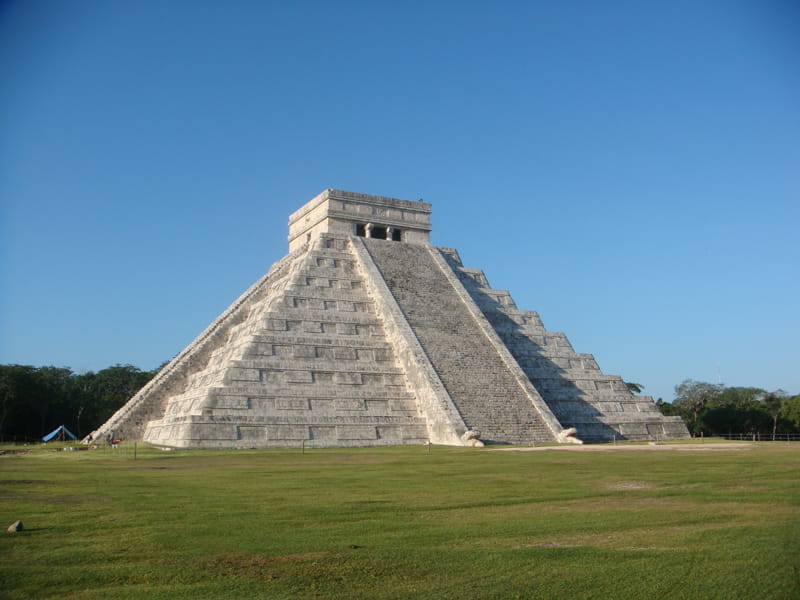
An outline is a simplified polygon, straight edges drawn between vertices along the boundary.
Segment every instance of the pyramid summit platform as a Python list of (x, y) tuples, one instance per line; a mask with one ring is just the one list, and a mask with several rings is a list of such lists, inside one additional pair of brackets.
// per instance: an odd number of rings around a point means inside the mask
[(575, 353), (564, 333), (546, 331), (537, 313), (518, 309), (508, 292), (491, 288), (483, 271), (462, 266), (457, 250), (430, 245), (431, 204), (327, 189), (289, 217), (289, 252), (91, 436), (96, 440), (113, 432), (115, 437), (177, 447), (361, 446), (433, 443), (452, 445), (571, 443), (618, 440), (664, 440), (690, 437), (680, 417), (663, 417), (650, 397), (633, 396), (619, 376), (602, 374), (592, 354)]

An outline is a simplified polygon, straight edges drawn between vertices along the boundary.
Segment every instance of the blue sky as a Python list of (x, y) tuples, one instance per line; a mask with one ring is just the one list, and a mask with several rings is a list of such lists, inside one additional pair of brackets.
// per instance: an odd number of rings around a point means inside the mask
[(683, 2), (258, 2), (41, 0), (0, 3), (0, 363), (68, 366), (79, 372), (127, 362), (148, 370), (175, 355), (287, 251), (287, 217), (325, 187), (432, 202), (433, 243), (458, 249), (467, 266), (484, 269), (493, 287), (509, 290), (520, 308), (538, 311), (548, 329), (565, 332), (578, 352), (593, 353), (604, 371), (644, 384), (646, 393), (669, 400), (674, 386), (686, 378), (800, 392), (798, 237), (800, 214), (800, 7), (789, 0)]

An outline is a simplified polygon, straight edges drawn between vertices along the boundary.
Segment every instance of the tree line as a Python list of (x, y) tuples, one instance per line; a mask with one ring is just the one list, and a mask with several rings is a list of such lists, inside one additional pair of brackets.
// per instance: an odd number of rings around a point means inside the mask
[[(132, 365), (117, 364), (97, 372), (75, 373), (68, 367), (9, 365), (0, 365), (0, 441), (36, 441), (60, 425), (64, 425), (79, 437), (83, 437), (101, 425), (155, 375), (161, 367), (151, 371), (143, 371)], [(729, 387), (688, 379), (675, 387), (675, 400), (670, 403), (659, 398), (656, 403), (663, 414), (681, 416), (693, 435), (723, 435), (731, 433), (759, 434), (763, 437), (788, 433), (800, 433), (800, 395), (790, 395), (781, 390), (770, 392), (756, 387)], [(633, 394), (643, 391), (642, 384), (628, 383)]]
[(755, 387), (731, 387), (688, 379), (675, 387), (675, 398), (670, 404), (659, 398), (656, 403), (663, 414), (668, 416), (675, 415), (682, 417), (692, 435), (760, 434), (761, 438), (774, 438), (777, 434), (800, 433), (800, 395), (791, 395), (782, 390), (770, 391)]
[(0, 365), (0, 441), (29, 441), (38, 440), (59, 426), (64, 425), (80, 438), (86, 435), (101, 425), (159, 371), (143, 371), (134, 366), (118, 364), (96, 372), (74, 373), (70, 368), (49, 366), (39, 367), (20, 365)]

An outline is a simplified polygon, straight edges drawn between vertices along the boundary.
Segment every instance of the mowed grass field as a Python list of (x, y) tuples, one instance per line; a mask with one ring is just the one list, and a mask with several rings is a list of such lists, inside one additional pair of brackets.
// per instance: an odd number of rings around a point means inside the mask
[[(432, 447), (344, 449), (219, 451), (183, 450), (168, 452), (139, 444), (135, 461), (131, 444), (115, 450), (68, 452), (38, 446), (25, 456), (0, 455), (0, 598), (194, 599), (217, 598), (456, 599), (749, 599), (800, 599), (800, 443), (706, 444), (701, 448), (684, 445), (644, 449), (508, 451)], [(24, 520), (24, 532), (6, 533), (5, 528), (17, 519)]]

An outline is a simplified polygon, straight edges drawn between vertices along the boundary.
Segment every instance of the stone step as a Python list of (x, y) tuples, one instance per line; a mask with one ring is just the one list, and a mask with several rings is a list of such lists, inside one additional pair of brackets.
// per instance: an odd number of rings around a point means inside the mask
[(392, 346), (384, 339), (377, 337), (358, 338), (351, 336), (344, 337), (324, 336), (317, 334), (299, 334), (269, 331), (262, 333), (250, 335), (247, 340), (248, 344), (259, 344), (277, 346), (284, 348), (296, 345), (310, 345), (327, 348), (334, 348), (341, 347), (371, 349), (383, 349), (389, 352)]
[(322, 371), (334, 373), (344, 372), (353, 373), (362, 373), (392, 375), (403, 375), (403, 370), (393, 362), (387, 361), (383, 363), (377, 363), (372, 360), (361, 360), (338, 357), (334, 359), (306, 357), (299, 356), (291, 357), (274, 357), (261, 357), (257, 359), (239, 359), (232, 361), (226, 365), (227, 368), (258, 371), (263, 370)]
[(466, 287), (519, 364), (564, 427), (577, 427), (579, 438), (585, 441), (609, 441), (613, 439), (683, 439), (688, 434), (683, 423), (671, 423), (660, 412), (650, 397), (633, 396), (619, 375), (603, 375), (593, 355), (575, 352), (564, 333), (546, 331), (537, 313), (516, 309), (511, 299), (505, 297), (506, 292), (488, 289), (473, 277)]
[(365, 245), (469, 429), (481, 430), (481, 439), (509, 443), (529, 443), (535, 438), (553, 441), (552, 433), (541, 420), (519, 385), (426, 248), (421, 246), (388, 243), (377, 240), (365, 240)]
[[(354, 272), (354, 260), (345, 242), (321, 238), (321, 244), (337, 243), (340, 249), (333, 253), (325, 247), (306, 254), (291, 272), (291, 282), (252, 308), (245, 319), (233, 328), (223, 347), (218, 347), (207, 364), (190, 375), (185, 392), (172, 398), (165, 417), (151, 428), (147, 439), (155, 440), (164, 435), (192, 445), (202, 439), (203, 445), (254, 442), (257, 446), (288, 444), (296, 435), (310, 440), (323, 438), (335, 445), (401, 443), (427, 438), (425, 424), (403, 370), (398, 366), (360, 274)], [(272, 422), (292, 423), (293, 429), (265, 427)]]
[[(415, 399), (413, 393), (401, 388), (387, 387), (381, 390), (373, 388), (366, 389), (338, 388), (330, 388), (319, 394), (312, 396), (317, 399), (331, 399), (346, 398), (395, 400), (402, 401)], [(304, 389), (297, 387), (286, 388), (281, 391), (276, 388), (265, 389), (263, 386), (245, 383), (243, 384), (212, 388), (204, 391), (216, 397), (229, 395), (239, 397), (267, 397), (304, 398), (309, 397)]]

